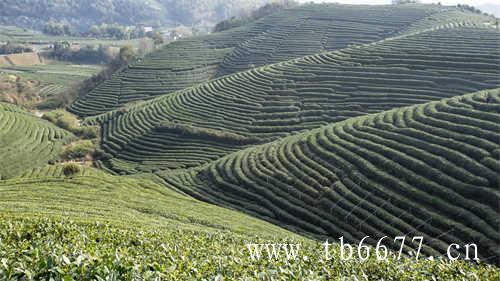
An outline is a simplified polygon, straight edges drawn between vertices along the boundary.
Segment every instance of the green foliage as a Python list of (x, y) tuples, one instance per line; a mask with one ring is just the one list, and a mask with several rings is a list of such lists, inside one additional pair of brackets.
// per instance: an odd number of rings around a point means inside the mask
[(68, 163), (70, 164), (65, 164), (63, 168), (63, 172), (64, 176), (69, 177), (73, 176), (79, 173), (80, 172), (80, 168), (79, 165), (72, 163)]
[(229, 19), (227, 19), (217, 23), (213, 29), (213, 32), (220, 32), (234, 28), (242, 26), (249, 23), (252, 20), (245, 18), (240, 18), (232, 17)]
[[(158, 130), (159, 124), (177, 122), (178, 126), (190, 126), (201, 132), (228, 132), (245, 138), (266, 141), (303, 130), (312, 129), (335, 122), (399, 107), (439, 100), (475, 90), (500, 87), (497, 77), (500, 58), (494, 38), (500, 38), (500, 33), (493, 28), (463, 27), (459, 26), (434, 29), (406, 34), (394, 39), (304, 57), (226, 76), (145, 102), (133, 105), (122, 111), (116, 111), (86, 120), (91, 124), (101, 124), (103, 140), (101, 148), (114, 157), (103, 164), (110, 169), (119, 172), (131, 173), (161, 169), (187, 168), (203, 165), (254, 143), (223, 142), (211, 137), (203, 137), (199, 134), (183, 134), (173, 129)], [(83, 108), (86, 113), (106, 110), (107, 101), (117, 94), (122, 97), (138, 97), (138, 91), (148, 92), (161, 91), (162, 87), (137, 89), (139, 86), (151, 87), (147, 82), (156, 80), (147, 76), (123, 76), (138, 85), (128, 88), (114, 85), (121, 82), (114, 79), (109, 80), (93, 92), (73, 104), (70, 109)], [(240, 66), (236, 63), (224, 62), (229, 67)]]
[(28, 52), (33, 52), (33, 49), (29, 46), (27, 46), (19, 44), (15, 44), (8, 42), (5, 44), (0, 45), (0, 55), (8, 54), (12, 54)]
[(156, 46), (160, 45), (164, 43), (164, 39), (162, 34), (159, 32), (155, 32), (157, 33), (154, 33), (152, 38), (155, 46)]
[[(0, 277), (9, 280), (21, 280), (25, 278), (63, 280), (103, 280), (115, 278), (119, 280), (191, 280), (259, 280), (339, 280), (347, 276), (351, 277), (355, 276), (361, 280), (447, 280), (451, 281), (472, 280), (496, 280), (500, 273), (498, 269), (492, 266), (460, 262), (448, 262), (444, 260), (414, 262), (410, 260), (382, 262), (378, 261), (373, 257), (364, 262), (355, 260), (343, 262), (335, 255), (331, 261), (321, 260), (321, 245), (313, 242), (281, 239), (276, 241), (291, 242), (302, 242), (302, 252), (307, 259), (289, 262), (262, 260), (258, 262), (251, 260), (242, 245), (248, 241), (246, 237), (226, 232), (204, 232), (157, 228), (123, 228), (107, 222), (91, 222), (83, 224), (68, 218), (55, 219), (39, 218), (29, 219), (1, 217), (0, 226), (0, 252), (5, 258), (1, 258)], [(252, 238), (253, 241), (266, 243), (262, 239)]]
[(132, 46), (131, 45), (127, 45), (122, 47), (121, 46), (119, 53), (119, 57), (120, 57), (122, 61), (128, 62), (133, 60), (134, 59), (136, 55), (134, 50)]
[[(406, 33), (413, 34), (418, 31), (447, 27), (472, 26), (477, 25), (481, 26), (492, 18), (461, 11), (455, 8), (432, 5), (391, 5), (367, 7), (356, 5), (317, 4), (300, 6), (279, 11), (244, 26), (225, 31), (204, 36), (185, 38), (171, 43), (122, 69), (108, 80), (102, 82), (70, 106), (70, 111), (82, 116), (88, 116), (101, 114), (134, 101), (146, 100), (204, 83), (211, 79), (237, 73), (256, 67), (297, 58), (303, 56), (337, 50), (354, 45), (363, 45), (363, 52), (371, 52), (372, 47), (366, 44), (378, 41), (381, 45), (391, 49), (390, 42), (380, 41), (393, 36)], [(309, 75), (311, 79), (323, 79), (322, 71), (305, 74), (297, 65), (295, 72), (288, 75), (279, 75), (283, 70), (279, 69), (275, 74), (259, 70), (258, 74), (267, 77), (262, 81), (267, 88), (271, 84), (267, 81), (277, 74), (280, 80), (270, 90), (274, 90), (288, 83), (292, 87), (301, 75)], [(306, 61), (306, 65), (313, 64), (330, 64), (330, 58), (325, 54)], [(347, 56), (342, 56), (342, 61), (356, 67), (357, 61), (350, 61)], [(377, 65), (382, 68), (397, 64), (396, 60)], [(448, 45), (436, 43), (432, 48), (437, 49)], [(409, 50), (418, 52), (422, 50), (403, 45)], [(400, 59), (409, 55), (402, 53)], [(361, 63), (368, 63), (360, 57)], [(335, 80), (335, 84), (345, 81)], [(467, 39), (459, 40), (465, 44)], [(254, 81), (259, 78), (249, 77)], [(255, 85), (260, 90), (260, 84)], [(346, 92), (351, 90), (346, 86)], [(368, 23), (365, 18), (371, 19)]]
[[(282, 226), (318, 238), (342, 236), (352, 244), (369, 234), (369, 244), (384, 236), (424, 236), (422, 255), (440, 256), (451, 243), (478, 243), (480, 258), (493, 264), (500, 255), (498, 247), (498, 193), (500, 89), (440, 100), (480, 89), (498, 87), (498, 31), (484, 25), (487, 17), (441, 6), (409, 5), (363, 8), (346, 5), (308, 5), (280, 11), (244, 26), (208, 36), (179, 40), (136, 62), (129, 46), (120, 50), (118, 73), (104, 72), (73, 92), (80, 97), (69, 109), (83, 116), (105, 113), (88, 119), (85, 124), (102, 126), (101, 148), (95, 149), (95, 141), (81, 141), (68, 145), (62, 157), (76, 160), (91, 154), (97, 157), (96, 166), (117, 174), (153, 173), (115, 177), (75, 163), (34, 168), (60, 154), (62, 146), (72, 135), (11, 106), (0, 107), (0, 156), (9, 166), (0, 168), (0, 179), (23, 173), (17, 179), (0, 180), (0, 279), (98, 280), (102, 279), (229, 280), (335, 280), (354, 275), (365, 280), (497, 280), (500, 276), (499, 268), (481, 263), (451, 262), (440, 259), (377, 261), (373, 254), (368, 261), (341, 261), (337, 250), (331, 262), (322, 259), (322, 245), (229, 209), (240, 210)], [(246, 242), (293, 241), (302, 243), (305, 257), (294, 262), (270, 261), (252, 262), (243, 247)], [(93, 127), (79, 127), (72, 116), (63, 111), (48, 113), (46, 119), (79, 135), (93, 138), (101, 133)], [(229, 208), (224, 209), (188, 198), (184, 194)], [(409, 240), (404, 252), (415, 248), (416, 243)], [(138, 101), (173, 92), (142, 104)], [(100, 85), (85, 96), (81, 90)], [(68, 49), (69, 42), (56, 46), (62, 50)], [(281, 138), (269, 144), (255, 144)], [(388, 246), (396, 250), (399, 245), (392, 243)]]
[[(70, 104), (76, 97), (80, 88), (82, 88), (79, 83), (88, 79), (94, 74), (101, 70), (101, 66), (95, 65), (75, 65), (59, 62), (44, 65), (20, 66), (2, 68), (0, 76), (1, 85), (0, 96), (9, 96), (12, 98), (2, 98), (2, 100), (22, 106), (27, 108), (43, 110), (50, 110), (58, 108), (63, 108)], [(18, 77), (20, 82), (20, 87), (8, 89), (9, 82), (4, 82), (4, 77)]]
[(74, 32), (72, 31), (70, 26), (66, 24), (59, 23), (51, 21), (45, 23), (42, 29), (43, 32), (50, 35), (69, 36), (73, 35)]
[[(41, 118), (47, 120), (50, 122), (63, 129), (67, 130), (71, 132), (77, 136), (83, 139), (94, 139), (99, 137), (99, 128), (95, 126), (80, 126), (79, 121), (76, 116), (70, 113), (63, 109), (56, 109), (45, 113)], [(63, 97), (66, 95), (62, 95)]]
[(127, 39), (139, 38), (146, 37), (143, 29), (138, 27), (130, 28), (126, 26), (122, 26), (115, 23), (109, 24), (103, 23), (99, 25), (93, 25), (90, 29), (88, 33), (93, 37), (98, 38), (112, 38), (120, 40)]
[(72, 132), (83, 139), (95, 139), (99, 137), (99, 127), (95, 126), (82, 126), (73, 130)]
[(78, 128), (78, 120), (75, 116), (68, 112), (62, 109), (57, 109), (46, 113), (41, 117), (46, 120), (47, 120), (52, 123), (61, 128), (69, 131), (73, 131)]
[(76, 49), (71, 48), (70, 42), (55, 42), (53, 45), (53, 51), (47, 54), (47, 57), (57, 59), (63, 61), (68, 61), (80, 63), (99, 64), (108, 63), (114, 59), (114, 56), (109, 46), (101, 45), (103, 44), (95, 45), (86, 45), (80, 48)]
[(174, 133), (181, 135), (186, 135), (194, 138), (198, 138), (204, 140), (211, 140), (223, 143), (244, 145), (251, 144), (256, 144), (265, 142), (266, 141), (257, 137), (248, 137), (233, 133), (230, 132), (211, 129), (198, 127), (195, 126), (169, 122), (163, 122), (155, 127), (155, 130)]
[(41, 166), (46, 165), (49, 160), (56, 158), (61, 150), (63, 145), (68, 142), (73, 138), (72, 134), (46, 121), (42, 120), (27, 112), (8, 104), (0, 103), (0, 157), (3, 164), (0, 167), (0, 176), (7, 179), (28, 169)]
[(61, 158), (64, 160), (78, 160), (90, 158), (90, 160), (93, 156), (96, 148), (96, 145), (94, 141), (88, 140), (84, 140), (72, 143), (65, 147), (61, 154)]
[[(120, 280), (147, 279), (159, 278), (163, 280), (197, 280), (221, 278), (231, 280), (336, 280), (342, 277), (355, 275), (363, 280), (409, 280), (463, 280), (475, 275), (481, 280), (495, 280), (499, 273), (498, 268), (489, 265), (439, 260), (430, 261), (423, 259), (416, 263), (411, 257), (400, 260), (379, 261), (372, 255), (369, 260), (363, 262), (356, 259), (345, 261), (340, 261), (338, 246), (332, 246), (333, 259), (329, 261), (323, 260), (323, 249), (321, 244), (298, 236), (272, 225), (237, 212), (200, 202), (174, 192), (144, 179), (138, 180), (125, 177), (114, 177), (94, 170), (90, 174), (66, 179), (39, 171), (36, 178), (21, 178), (0, 182), (0, 192), (8, 191), (8, 197), (0, 197), (1, 214), (0, 219), (0, 278), (11, 280), (23, 279), (86, 280), (113, 278)], [(283, 259), (252, 261), (245, 247), (245, 243), (267, 243), (271, 241), (278, 243), (300, 243), (302, 258), (288, 262)]]
[[(423, 255), (439, 256), (446, 253), (450, 244), (477, 243), (480, 259), (497, 264), (499, 255), (497, 223), (499, 214), (497, 187), (499, 183), (498, 177), (500, 126), (500, 88), (409, 107), (405, 107), (350, 119), (281, 139), (275, 142), (242, 150), (192, 170), (174, 173), (168, 171), (155, 173), (176, 189), (200, 199), (249, 212), (263, 218), (268, 218), (318, 236), (343, 237), (352, 244), (366, 236), (379, 238), (384, 236), (393, 237), (407, 233), (423, 237), (426, 242), (421, 251)], [(397, 250), (398, 244), (387, 245)]]

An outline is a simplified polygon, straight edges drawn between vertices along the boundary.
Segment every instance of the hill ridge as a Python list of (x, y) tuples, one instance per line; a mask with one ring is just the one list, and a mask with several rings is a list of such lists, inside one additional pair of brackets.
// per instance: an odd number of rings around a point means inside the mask
[(272, 142), (238, 151), (203, 166), (182, 172), (157, 172), (167, 183), (194, 197), (220, 205), (241, 210), (289, 228), (329, 237), (343, 236), (353, 242), (368, 234), (372, 244), (382, 236), (411, 235), (423, 235), (428, 242), (422, 252), (431, 255), (443, 254), (450, 243), (466, 243), (472, 241), (478, 244), (482, 258), (491, 261), (500, 255), (496, 243), (500, 237), (496, 229), (499, 223), (499, 208), (498, 175), (500, 164), (500, 125), (500, 89), (493, 89), (414, 106), (406, 107), (349, 119)]
[[(150, 55), (140, 62), (132, 64), (71, 105), (69, 109), (74, 113), (83, 116), (96, 115), (138, 100), (146, 100), (204, 82), (221, 75), (231, 74), (257, 66), (265, 65), (327, 50), (343, 49), (350, 44), (361, 44), (389, 37), (411, 25), (412, 20), (424, 18), (439, 13), (452, 13), (457, 18), (437, 17), (428, 24), (432, 25), (469, 17), (471, 22), (479, 22), (491, 20), (486, 16), (478, 15), (452, 7), (441, 7), (433, 5), (419, 5), (415, 7), (397, 6), (382, 6), (363, 9), (355, 5), (341, 5), (315, 4), (297, 8), (291, 8), (261, 19), (249, 25), (205, 36), (188, 38), (177, 41)], [(363, 17), (373, 17), (369, 24), (346, 25), (341, 23), (342, 19), (363, 21)], [(379, 25), (386, 21), (391, 23), (387, 26)]]
[[(187, 135), (155, 129), (164, 121), (218, 131), (224, 131), (248, 137), (256, 137), (264, 141), (356, 116), (382, 111), (397, 107), (426, 102), (482, 89), (498, 87), (499, 70), (496, 63), (500, 58), (496, 50), (500, 33), (492, 28), (457, 27), (440, 29), (408, 35), (374, 44), (314, 55), (270, 65), (223, 77), (133, 106), (87, 119), (88, 123), (101, 123), (103, 130), (102, 147), (112, 154), (107, 164), (112, 170), (136, 173), (134, 166), (143, 170), (183, 168), (202, 164), (244, 147), (244, 143), (237, 145), (233, 142), (228, 145), (218, 142), (194, 140)], [(182, 154), (187, 149), (192, 150), (192, 155)], [(455, 41), (454, 47), (445, 43)]]

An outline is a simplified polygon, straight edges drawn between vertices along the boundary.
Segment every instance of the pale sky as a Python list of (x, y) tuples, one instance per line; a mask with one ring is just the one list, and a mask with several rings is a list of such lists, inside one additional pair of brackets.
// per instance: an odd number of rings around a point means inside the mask
[[(486, 4), (497, 4), (500, 2), (497, 0), (442, 0), (423, 0), (420, 2), (427, 3), (435, 3), (440, 2), (444, 5), (469, 4), (475, 6)], [(313, 0), (313, 2), (321, 3), (322, 2), (335, 2), (347, 4), (390, 4), (392, 0)], [(298, 1), (303, 3), (307, 2), (311, 2), (311, 0), (300, 0)]]

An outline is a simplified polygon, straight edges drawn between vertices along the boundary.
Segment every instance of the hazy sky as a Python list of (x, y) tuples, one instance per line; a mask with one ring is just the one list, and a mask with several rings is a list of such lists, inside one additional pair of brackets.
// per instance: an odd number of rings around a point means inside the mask
[[(420, 2), (427, 3), (435, 3), (440, 2), (444, 5), (467, 4), (471, 5), (496, 4), (498, 4), (499, 0), (441, 0), (423, 0)], [(312, 2), (335, 2), (349, 4), (390, 4), (392, 0), (315, 0)], [(310, 0), (299, 0), (299, 2), (310, 2)]]

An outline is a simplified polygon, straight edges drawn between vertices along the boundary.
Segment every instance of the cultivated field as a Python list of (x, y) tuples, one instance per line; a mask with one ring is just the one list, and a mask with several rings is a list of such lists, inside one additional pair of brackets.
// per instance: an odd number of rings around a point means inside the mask
[[(175, 40), (142, 58), (134, 57), (130, 48), (120, 50), (120, 70), (110, 75), (106, 73), (81, 86), (80, 82), (101, 70), (100, 66), (76, 65), (53, 61), (45, 65), (0, 67), (0, 102), (0, 124), (0, 280), (326, 280), (421, 280), (500, 280), (500, 35), (497, 19), (467, 5), (454, 6), (411, 4), (375, 5), (310, 4), (281, 7), (275, 3), (257, 11), (266, 15), (229, 19), (218, 26), (239, 26), (221, 32)], [(55, 41), (86, 42), (89, 38), (51, 37), (29, 30), (0, 26), (0, 41), (49, 43)], [(295, 255), (286, 250), (291, 243), (300, 245)]]
[(33, 167), (46, 165), (49, 160), (56, 159), (64, 144), (71, 140), (72, 134), (55, 126), (47, 121), (40, 119), (25, 111), (20, 109), (13, 105), (0, 103), (0, 153), (2, 161), (2, 165), (0, 165), (0, 177), (5, 179)]
[[(22, 279), (93, 280), (103, 276), (112, 276), (118, 280), (155, 279), (167, 280), (238, 279), (265, 280), (333, 280), (346, 276), (369, 276), (373, 278), (418, 278), (422, 280), (433, 277), (455, 280), (476, 276), (482, 280), (495, 280), (499, 270), (492, 266), (442, 260), (416, 260), (404, 257), (400, 260), (380, 261), (373, 255), (366, 261), (357, 260), (341, 261), (338, 254), (332, 254), (332, 260), (326, 261), (320, 243), (293, 234), (270, 224), (233, 211), (200, 202), (143, 179), (139, 180), (126, 177), (114, 177), (95, 170), (83, 169), (84, 176), (62, 177), (50, 169), (39, 169), (35, 178), (25, 177), (0, 182), (0, 210), (0, 253), (3, 257), (0, 269), (0, 277), (10, 280)], [(285, 243), (301, 243), (300, 256), (294, 260), (251, 260), (244, 243), (266, 243), (270, 241)]]
[(500, 165), (499, 156), (500, 123), (500, 88), (476, 93), (351, 119), (270, 143), (237, 152), (200, 168), (182, 173), (157, 173), (179, 190), (206, 201), (243, 210), (278, 224), (327, 237), (344, 237), (352, 243), (370, 235), (372, 244), (384, 236), (422, 235), (427, 242), (422, 252), (428, 255), (442, 255), (453, 242), (464, 245), (469, 241), (477, 241), (483, 261), (495, 261), (500, 255), (498, 246), (499, 202), (500, 196), (498, 192)]
[(498, 44), (500, 37), (498, 30), (491, 28), (461, 27), (448, 27), (401, 36), (371, 44), (318, 54), (233, 74), (134, 106), (88, 119), (89, 123), (100, 123), (102, 127), (102, 146), (111, 156), (103, 165), (117, 172), (133, 173), (141, 171), (195, 167), (247, 146), (266, 142), (302, 130), (310, 129), (349, 118), (399, 107), (431, 101), (484, 89), (499, 87), (500, 63)]
[(447, 25), (451, 26), (466, 25), (482, 25), (486, 22), (491, 22), (491, 18), (469, 12), (462, 12), (455, 8), (430, 5), (376, 6), (369, 7), (363, 6), (333, 5), (305, 5), (266, 17), (254, 23), (238, 28), (206, 36), (185, 39), (168, 45), (147, 57), (142, 61), (132, 65), (120, 72), (71, 106), (73, 112), (82, 116), (96, 115), (138, 100), (143, 100), (166, 94), (204, 82), (212, 78), (234, 73), (255, 67), (312, 54), (378, 41), (382, 39), (417, 30)]

